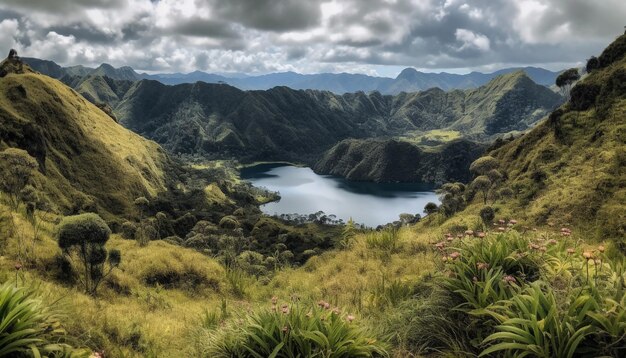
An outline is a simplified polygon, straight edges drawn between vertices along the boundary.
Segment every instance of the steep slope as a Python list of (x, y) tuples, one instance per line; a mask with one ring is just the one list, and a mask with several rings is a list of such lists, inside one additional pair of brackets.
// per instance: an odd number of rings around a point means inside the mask
[(493, 151), (491, 155), (498, 159), (502, 170), (508, 178), (503, 185), (513, 190), (515, 198), (501, 205), (539, 223), (551, 222), (574, 225), (592, 236), (605, 239), (612, 238), (620, 240), (626, 251), (626, 145), (626, 35), (622, 35), (600, 55), (600, 68), (594, 70), (573, 88), (571, 101), (552, 113), (549, 118), (527, 134)]
[(560, 102), (560, 97), (544, 87), (536, 84), (519, 72), (498, 77), (488, 84), (475, 90), (445, 92), (439, 89), (389, 96), (375, 92), (368, 94), (361, 92), (339, 95), (330, 92), (294, 90), (281, 86), (267, 91), (241, 91), (228, 85), (199, 83), (166, 86), (154, 81), (139, 81), (129, 89), (115, 111), (122, 123), (129, 128), (158, 142), (171, 151), (215, 157), (236, 157), (246, 160), (296, 160), (302, 162), (318, 160), (318, 155), (343, 139), (388, 136), (401, 136), (410, 131), (426, 131), (435, 129), (452, 128), (477, 138), (487, 139), (491, 136), (515, 130), (525, 130)]
[[(17, 147), (28, 151), (39, 162), (38, 185), (47, 197), (48, 204), (61, 210), (71, 212), (94, 206), (105, 214), (123, 214), (130, 212), (133, 198), (144, 195), (153, 196), (165, 190), (165, 170), (168, 165), (168, 157), (158, 145), (135, 134), (115, 123), (110, 117), (71, 89), (54, 79), (25, 69), (22, 74), (11, 72), (0, 80), (0, 148)], [(4, 69), (10, 66), (5, 60), (0, 66)]]
[(457, 140), (426, 151), (413, 144), (404, 141), (392, 140), (368, 139), (364, 140), (345, 140), (339, 143), (329, 150), (323, 156), (314, 166), (314, 170), (321, 174), (329, 174), (341, 176), (351, 180), (383, 182), (420, 182), (440, 184), (450, 181), (459, 181), (466, 182), (471, 178), (468, 169), (470, 163), (483, 154), (487, 146), (463, 140)]

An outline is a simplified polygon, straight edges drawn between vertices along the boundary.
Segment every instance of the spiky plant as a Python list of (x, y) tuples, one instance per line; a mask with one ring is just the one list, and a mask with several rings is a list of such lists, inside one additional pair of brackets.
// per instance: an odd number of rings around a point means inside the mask
[(57, 312), (44, 304), (37, 296), (35, 290), (15, 286), (8, 282), (0, 286), (0, 357), (26, 356), (31, 355), (35, 357), (48, 356), (68, 356), (69, 346), (53, 343), (54, 336), (62, 332), (59, 327)]
[(387, 357), (385, 344), (375, 339), (356, 322), (353, 316), (343, 314), (337, 309), (331, 309), (329, 304), (321, 302), (319, 307), (296, 304), (285, 304), (254, 312), (244, 318), (234, 320), (231, 326), (208, 332), (207, 341), (201, 354), (212, 357), (254, 357), (258, 358), (273, 357), (293, 358), (298, 357), (322, 357), (329, 358), (352, 357)]
[(585, 338), (592, 333), (593, 327), (586, 323), (585, 317), (587, 313), (593, 311), (595, 302), (589, 297), (580, 297), (571, 304), (567, 310), (561, 310), (553, 292), (548, 286), (544, 288), (540, 282), (536, 282), (529, 285), (524, 293), (516, 295), (500, 307), (492, 311), (492, 316), (498, 320), (500, 324), (496, 328), (496, 332), (487, 337), (483, 343), (492, 345), (483, 350), (479, 357), (490, 355), (497, 352), (503, 353), (507, 357), (557, 357), (570, 358), (580, 355), (579, 347)]

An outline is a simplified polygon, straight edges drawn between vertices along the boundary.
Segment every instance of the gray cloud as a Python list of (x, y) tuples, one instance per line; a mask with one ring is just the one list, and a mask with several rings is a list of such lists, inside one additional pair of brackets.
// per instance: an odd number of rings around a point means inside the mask
[(175, 33), (181, 35), (185, 35), (199, 37), (204, 37), (228, 39), (235, 39), (240, 38), (240, 34), (234, 29), (232, 24), (220, 20), (204, 19), (198, 17), (194, 17), (190, 19), (176, 24), (170, 30)]
[(538, 65), (556, 68), (573, 65), (597, 53), (623, 31), (626, 3), (622, 0), (606, 0), (595, 2), (574, 0), (263, 0), (0, 0), (1, 46), (16, 46), (21, 55), (51, 59), (65, 65), (83, 64), (92, 66), (105, 62), (118, 66), (129, 65), (140, 70), (157, 71), (267, 72), (291, 70), (300, 72), (341, 71), (372, 73), (377, 66), (415, 67), (422, 69), (493, 69), (514, 65)]
[(219, 16), (252, 28), (261, 30), (280, 31), (302, 29), (306, 29), (319, 24), (321, 14), (319, 1), (315, 0), (238, 0), (224, 1), (216, 0), (214, 4), (213, 8)]

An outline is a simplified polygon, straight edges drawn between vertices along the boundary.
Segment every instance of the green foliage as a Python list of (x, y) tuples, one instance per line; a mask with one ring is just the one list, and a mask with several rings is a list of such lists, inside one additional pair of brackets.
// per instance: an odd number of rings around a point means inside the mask
[(388, 228), (383, 230), (369, 233), (366, 236), (366, 244), (369, 249), (375, 249), (380, 250), (386, 253), (392, 253), (396, 252), (399, 247), (400, 236), (398, 230), (394, 228)]
[(23, 189), (31, 182), (34, 172), (38, 166), (37, 161), (24, 150), (13, 148), (8, 148), (0, 153), (0, 190), (9, 196), (11, 207), (16, 211), (20, 203), (20, 195)]
[(441, 203), (439, 210), (441, 212), (446, 216), (450, 216), (459, 211), (465, 208), (466, 204), (466, 199), (464, 194), (466, 193), (466, 186), (461, 183), (445, 183), (436, 191), (439, 196)]
[(509, 356), (532, 356), (545, 358), (554, 357), (561, 357), (568, 358), (580, 356), (579, 347), (585, 338), (591, 333), (592, 327), (583, 320), (585, 316), (593, 307), (588, 302), (584, 296), (579, 298), (566, 310), (561, 310), (554, 294), (549, 288), (545, 293), (540, 283), (536, 282), (532, 284), (521, 294), (515, 296), (491, 313), (500, 323), (496, 328), (496, 332), (485, 339), (484, 343), (496, 343), (482, 351), (480, 356), (485, 356), (497, 352), (504, 351)]
[(486, 175), (490, 171), (499, 168), (499, 164), (497, 159), (491, 156), (483, 156), (474, 161), (470, 166), (470, 172), (476, 175)]
[(438, 205), (432, 202), (430, 202), (426, 204), (424, 208), (424, 213), (428, 215), (436, 213), (438, 210)]
[(487, 200), (488, 198), (489, 192), (492, 186), (492, 182), (487, 175), (480, 175), (473, 180), (470, 186), (472, 190), (481, 192), (483, 197), (483, 201), (485, 205), (487, 204)]
[(63, 332), (58, 322), (59, 314), (55, 310), (44, 304), (33, 289), (17, 288), (7, 281), (0, 286), (0, 357), (33, 356), (55, 357), (65, 354), (70, 350), (69, 346), (56, 343)]
[(264, 309), (254, 312), (226, 327), (207, 331), (205, 341), (201, 343), (202, 357), (283, 357), (287, 358), (304, 357), (357, 357), (388, 356), (385, 344), (376, 340), (370, 333), (361, 327), (354, 316), (342, 314), (338, 308), (330, 309), (330, 305), (322, 301), (318, 307), (301, 304), (283, 304), (277, 307), (276, 302), (272, 309)]
[[(99, 285), (111, 272), (114, 268), (119, 266), (121, 259), (121, 255), (119, 250), (112, 250), (108, 252), (105, 245), (109, 238), (111, 232), (108, 226), (97, 214), (87, 213), (87, 214), (65, 217), (59, 225), (58, 234), (58, 244), (69, 261), (73, 261), (74, 258), (78, 259), (79, 270), (81, 279), (86, 292), (95, 296)], [(105, 273), (105, 263), (108, 263), (109, 269)]]
[(485, 206), (481, 209), (479, 214), (483, 222), (483, 223), (487, 228), (491, 226), (495, 217), (495, 213), (494, 209), (490, 206)]
[(580, 75), (577, 68), (571, 68), (564, 71), (556, 78), (555, 84), (561, 89), (562, 93), (565, 97), (569, 99), (569, 94), (572, 84), (580, 79)]

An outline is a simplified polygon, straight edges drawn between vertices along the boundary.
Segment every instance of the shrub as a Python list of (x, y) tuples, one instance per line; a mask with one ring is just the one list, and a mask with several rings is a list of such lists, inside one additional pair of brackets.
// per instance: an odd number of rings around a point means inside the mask
[(69, 350), (69, 346), (60, 344), (54, 344), (51, 342), (58, 342), (59, 337), (58, 322), (58, 313), (52, 308), (45, 306), (34, 290), (23, 288), (17, 288), (7, 282), (0, 286), (0, 357), (44, 356), (62, 354)]
[(25, 187), (30, 183), (33, 173), (38, 166), (37, 161), (25, 151), (17, 148), (8, 148), (0, 153), (0, 190), (9, 196), (11, 206), (15, 211), (19, 207), (20, 201), (20, 194)]
[(220, 220), (219, 225), (221, 228), (234, 230), (235, 229), (239, 227), (240, 227), (240, 225), (236, 218), (232, 216), (225, 216)]
[(135, 236), (136, 241), (138, 242), (140, 246), (146, 246), (152, 241), (158, 239), (158, 232), (156, 226), (156, 220), (152, 218), (148, 219), (142, 221), (139, 225), (136, 231)]
[(570, 101), (572, 109), (578, 111), (584, 111), (588, 109), (595, 104), (597, 96), (599, 95), (601, 88), (600, 86), (592, 84), (578, 83), (571, 91), (571, 96)]
[(485, 175), (490, 171), (498, 168), (499, 164), (498, 160), (491, 156), (485, 156), (479, 158), (473, 162), (470, 166), (470, 170), (473, 174), (478, 175)]
[(359, 326), (354, 316), (342, 314), (338, 308), (331, 309), (330, 304), (321, 301), (318, 307), (296, 304), (273, 305), (273, 309), (262, 309), (227, 327), (216, 330), (210, 329), (206, 331), (206, 340), (202, 342), (202, 355), (206, 357), (335, 357), (359, 357), (388, 356), (385, 344), (374, 339), (370, 333)]
[[(58, 236), (58, 244), (64, 254), (70, 261), (74, 261), (73, 258), (77, 258), (81, 268), (79, 277), (84, 286), (86, 292), (96, 296), (98, 285), (107, 277), (114, 268), (119, 266), (121, 258), (120, 252), (117, 250), (106, 251), (105, 245), (109, 238), (111, 232), (108, 226), (97, 214), (89, 213), (80, 215), (64, 217), (59, 225)], [(108, 272), (105, 272), (105, 263), (109, 264)]]
[(393, 228), (388, 228), (378, 232), (374, 232), (367, 234), (366, 239), (366, 244), (369, 249), (378, 249), (388, 253), (392, 253), (397, 251), (400, 238), (398, 229)]
[(134, 223), (129, 221), (125, 221), (121, 226), (121, 236), (125, 239), (129, 240), (133, 240), (135, 239), (135, 235), (137, 231), (137, 225)]
[(424, 208), (424, 213), (428, 215), (430, 215), (436, 213), (438, 210), (438, 205), (432, 202), (430, 202), (426, 204)]
[(600, 67), (600, 63), (597, 57), (593, 56), (592, 57), (588, 59), (586, 65), (585, 69), (587, 73), (590, 73)]
[(495, 218), (495, 213), (494, 209), (490, 206), (484, 206), (480, 211), (480, 216), (483, 222), (486, 227), (490, 227), (492, 223)]

